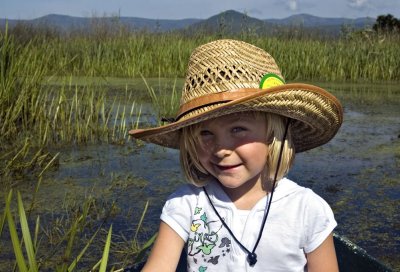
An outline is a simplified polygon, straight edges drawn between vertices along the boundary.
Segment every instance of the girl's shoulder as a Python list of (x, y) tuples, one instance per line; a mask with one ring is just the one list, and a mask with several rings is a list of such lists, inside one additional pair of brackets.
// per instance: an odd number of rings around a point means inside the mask
[(295, 182), (287, 178), (282, 178), (278, 183), (278, 184), (275, 189), (273, 199), (272, 201), (274, 202), (278, 201), (282, 199), (293, 198), (294, 196), (303, 198), (304, 197), (309, 193), (310, 189), (307, 188), (299, 185)]
[[(333, 213), (331, 208), (327, 201), (311, 189), (306, 187), (301, 186), (290, 180), (284, 179), (282, 185), (281, 191), (282, 192), (278, 193), (275, 201), (279, 201), (280, 198), (284, 202), (286, 207), (289, 207), (297, 213), (301, 212), (305, 217), (317, 218), (318, 217), (326, 217), (333, 221)], [(277, 192), (279, 192), (279, 185), (277, 188)], [(289, 211), (286, 208), (285, 211)]]
[(281, 200), (289, 203), (293, 206), (294, 205), (298, 207), (302, 207), (308, 210), (314, 210), (314, 209), (318, 210), (322, 209), (323, 210), (330, 210), (329, 204), (319, 195), (311, 189), (300, 185), (284, 177), (280, 182), (276, 189), (276, 192), (273, 197), (273, 202), (277, 202)]
[(197, 200), (201, 194), (202, 192), (202, 188), (191, 184), (185, 184), (180, 186), (179, 186), (174, 192), (169, 195), (165, 204), (164, 208), (173, 208), (171, 207), (177, 208), (181, 207), (181, 208), (190, 206), (190, 203), (197, 202)]
[(231, 205), (231, 201), (218, 184), (212, 181), (203, 187), (199, 187), (191, 184), (185, 184), (178, 187), (168, 198), (166, 202), (165, 207), (180, 207), (184, 206), (189, 207), (195, 207), (199, 205), (204, 205), (209, 202), (208, 198), (205, 192), (206, 189), (208, 195), (215, 205), (223, 207)]
[(318, 199), (320, 198), (312, 189), (302, 186), (291, 180), (287, 178), (283, 178), (283, 179), (279, 181), (278, 185), (275, 190), (275, 194), (274, 196), (275, 200), (286, 197), (291, 196), (296, 196), (302, 198), (314, 198)]
[(202, 187), (199, 187), (192, 184), (185, 184), (181, 185), (173, 192), (169, 195), (168, 199), (175, 198), (185, 197), (189, 197), (198, 196), (202, 191), (203, 190)]

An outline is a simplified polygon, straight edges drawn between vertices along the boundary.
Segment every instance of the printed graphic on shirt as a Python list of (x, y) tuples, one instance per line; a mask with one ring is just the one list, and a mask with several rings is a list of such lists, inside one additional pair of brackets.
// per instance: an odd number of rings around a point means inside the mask
[(220, 237), (220, 231), (223, 227), (222, 223), (218, 220), (213, 221), (209, 221), (207, 214), (201, 207), (196, 207), (193, 214), (188, 242), (188, 265), (192, 264), (196, 266), (199, 265), (197, 270), (193, 271), (206, 271), (209, 265), (217, 265), (220, 259), (228, 255), (231, 249), (231, 240), (227, 237)]

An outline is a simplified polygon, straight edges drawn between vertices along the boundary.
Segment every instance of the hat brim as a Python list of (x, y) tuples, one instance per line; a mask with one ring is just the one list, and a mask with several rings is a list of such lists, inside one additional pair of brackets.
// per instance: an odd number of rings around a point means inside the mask
[(260, 111), (272, 113), (292, 118), (291, 127), (293, 142), (295, 147), (296, 153), (308, 150), (324, 144), (333, 138), (337, 132), (343, 120), (343, 109), (340, 103), (333, 95), (321, 88), (313, 85), (298, 83), (291, 83), (282, 85), (267, 89), (258, 91), (244, 97), (230, 101), (222, 101), (206, 111), (201, 111), (201, 109), (196, 109), (190, 112), (175, 122), (154, 128), (130, 130), (129, 134), (133, 137), (141, 140), (170, 148), (179, 149), (179, 145), (180, 129), (184, 127), (198, 123), (202, 121), (237, 112), (252, 111)]

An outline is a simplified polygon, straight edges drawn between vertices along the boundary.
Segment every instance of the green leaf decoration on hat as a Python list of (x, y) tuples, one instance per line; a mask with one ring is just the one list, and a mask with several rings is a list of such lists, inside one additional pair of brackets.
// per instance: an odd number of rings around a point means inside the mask
[(284, 80), (280, 77), (277, 75), (272, 73), (268, 73), (263, 76), (260, 83), (260, 89), (266, 89), (281, 85), (285, 84)]

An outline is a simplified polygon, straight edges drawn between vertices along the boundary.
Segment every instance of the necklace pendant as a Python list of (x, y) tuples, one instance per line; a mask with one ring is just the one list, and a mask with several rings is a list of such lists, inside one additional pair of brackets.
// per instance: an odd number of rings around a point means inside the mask
[(249, 263), (250, 266), (254, 266), (256, 264), (257, 260), (257, 255), (254, 253), (249, 253), (247, 257), (247, 259)]

